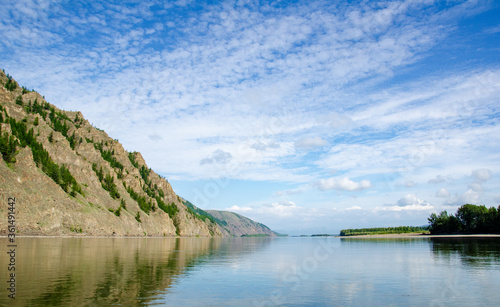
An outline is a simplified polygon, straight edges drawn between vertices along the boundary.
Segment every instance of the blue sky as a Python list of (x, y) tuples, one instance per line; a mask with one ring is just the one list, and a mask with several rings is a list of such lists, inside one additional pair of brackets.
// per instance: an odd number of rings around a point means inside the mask
[(264, 223), (275, 230), (291, 234), (334, 233), (343, 228), (409, 225), (425, 225), (430, 213), (445, 210), (453, 213), (459, 205), (470, 203), (497, 206), (500, 202), (500, 116), (500, 3), (493, 1), (261, 1), (18, 1), (1, 1), (0, 22), (0, 66), (25, 86), (40, 91), (48, 101), (65, 110), (80, 110), (89, 121), (120, 141), (128, 151), (140, 151), (150, 167), (168, 179), (177, 193), (204, 209), (221, 209), (234, 211)]

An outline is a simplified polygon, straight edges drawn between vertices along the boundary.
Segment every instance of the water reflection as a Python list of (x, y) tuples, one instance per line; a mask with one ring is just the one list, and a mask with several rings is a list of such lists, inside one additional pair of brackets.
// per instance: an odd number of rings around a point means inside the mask
[(458, 238), (431, 238), (431, 247), (433, 254), (437, 259), (446, 261), (452, 264), (459, 260), (463, 265), (478, 268), (494, 265), (500, 266), (500, 238)]
[(359, 237), (340, 237), (342, 244), (356, 244), (360, 245), (377, 244), (384, 243), (382, 244), (403, 245), (417, 245), (428, 244), (428, 238), (421, 238), (417, 237), (413, 238), (388, 238), (366, 237), (367, 238)]
[[(225, 255), (225, 260), (246, 253), (250, 253), (267, 244), (265, 240), (253, 240), (247, 238), (244, 244), (237, 239), (195, 238), (17, 238), (18, 245), (16, 256), (16, 306), (97, 306), (118, 305), (127, 306), (146, 305), (153, 300), (158, 293), (167, 291), (182, 276), (208, 259)], [(0, 305), (12, 304), (5, 294), (1, 296)], [(0, 268), (2, 278), (7, 278), (8, 272), (6, 266)], [(7, 253), (0, 253), (0, 263), (7, 263)], [(2, 245), (6, 246), (6, 239), (1, 239)]]
[[(447, 238), (391, 239), (285, 238), (221, 238), (217, 239), (189, 238), (101, 238), (19, 238), (16, 256), (17, 291), (15, 303), (7, 299), (6, 287), (0, 289), (0, 306), (142, 306), (149, 305), (186, 306), (198, 305), (227, 306), (268, 306), (276, 304), (306, 306), (327, 305), (350, 306), (438, 306), (442, 305), (465, 306), (477, 305), (494, 307), (500, 300), (500, 293), (497, 289), (500, 282), (500, 239)], [(4, 283), (8, 274), (6, 265), (0, 265), (0, 275)], [(0, 263), (7, 264), (7, 253), (1, 252)], [(6, 239), (0, 239), (0, 244), (6, 247)]]

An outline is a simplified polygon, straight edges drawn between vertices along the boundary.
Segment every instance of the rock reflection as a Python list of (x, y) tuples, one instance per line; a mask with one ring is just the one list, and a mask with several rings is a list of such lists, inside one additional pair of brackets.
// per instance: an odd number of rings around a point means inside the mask
[[(219, 248), (222, 241), (217, 239), (202, 238), (19, 238), (16, 258), (17, 264), (16, 272), (17, 280), (16, 306), (90, 306), (121, 305), (125, 306), (146, 305), (158, 291), (163, 291), (171, 286), (175, 279), (194, 266), (206, 255), (212, 253)], [(0, 299), (0, 305), (7, 303), (5, 295)], [(2, 252), (0, 263), (6, 263), (6, 259)], [(7, 276), (7, 269), (1, 268), (2, 276)]]

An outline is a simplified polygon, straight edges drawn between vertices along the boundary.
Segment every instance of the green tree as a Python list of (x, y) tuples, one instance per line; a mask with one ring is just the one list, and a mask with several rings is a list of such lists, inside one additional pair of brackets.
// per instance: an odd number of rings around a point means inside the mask
[[(4, 161), (7, 163), (15, 163), (16, 161), (15, 157), (18, 144), (18, 142), (13, 135), (9, 135), (5, 132), (3, 136), (0, 137), (0, 152)], [(0, 133), (1, 135), (1, 131), (0, 129)]]
[(448, 215), (447, 211), (443, 211), (438, 215), (432, 213), (428, 220), (430, 224), (429, 226), (429, 230), (431, 234), (452, 233), (459, 231), (459, 223), (455, 216), (451, 215)]
[(489, 230), (491, 230), (496, 233), (500, 232), (500, 222), (499, 218), (500, 216), (498, 210), (494, 207), (492, 207), (488, 209), (488, 210), (485, 221), (485, 228)]
[(456, 217), (459, 222), (461, 231), (467, 233), (477, 233), (485, 231), (485, 227), (486, 217), (489, 210), (484, 206), (478, 206), (470, 204), (466, 204), (457, 209)]
[(8, 79), (4, 86), (7, 90), (12, 91), (13, 91), (17, 88), (17, 84), (16, 83), (8, 73), (6, 76)]
[(114, 211), (114, 214), (119, 217), (121, 214), (121, 207), (122, 209), (121, 205), (117, 210)]
[(53, 163), (51, 163), (49, 167), (49, 175), (57, 184), (61, 184), (61, 173), (59, 168), (57, 164)]
[(75, 132), (73, 132), (73, 134), (69, 137), (67, 137), (68, 143), (69, 141), (70, 147), (74, 150), (75, 150), (76, 140)]
[(21, 105), (22, 106), (23, 104), (22, 97), (20, 94), (18, 97), (17, 95), (15, 102), (17, 105)]
[(111, 174), (106, 174), (102, 183), (102, 187), (109, 192), (110, 195), (113, 199), (120, 198), (120, 195), (116, 186), (113, 180), (113, 176), (109, 175)]
[(493, 207), (488, 209), (484, 206), (479, 206), (471, 204), (465, 204), (459, 208), (454, 216), (449, 214), (445, 211), (441, 212), (438, 216), (433, 212), (428, 219), (430, 224), (429, 226), (431, 234), (448, 233), (465, 233), (469, 234), (476, 233), (500, 233), (500, 213), (499, 215), (500, 205), (497, 211), (497, 209)]
[(127, 210), (126, 205), (126, 203), (124, 199), (121, 199), (121, 204), (120, 205), (123, 209)]

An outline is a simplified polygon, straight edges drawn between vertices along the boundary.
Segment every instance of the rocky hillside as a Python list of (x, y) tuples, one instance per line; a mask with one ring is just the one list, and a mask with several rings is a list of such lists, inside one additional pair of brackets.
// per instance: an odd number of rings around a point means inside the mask
[(218, 225), (219, 229), (224, 236), (238, 236), (236, 237), (245, 236), (276, 236), (276, 233), (274, 232), (266, 226), (262, 224), (240, 215), (232, 212), (225, 211), (207, 210), (206, 212), (210, 214), (215, 220)]
[(16, 197), (15, 214), (18, 234), (29, 235), (66, 235), (173, 236), (222, 236), (220, 229), (212, 220), (204, 218), (192, 210), (188, 209), (181, 198), (176, 195), (167, 181), (149, 168), (140, 153), (126, 151), (118, 141), (111, 138), (103, 131), (92, 126), (80, 112), (63, 111), (50, 104), (39, 94), (22, 87), (4, 72), (0, 72), (0, 186), (1, 207), (0, 234), (7, 234), (7, 201), (9, 197)]

